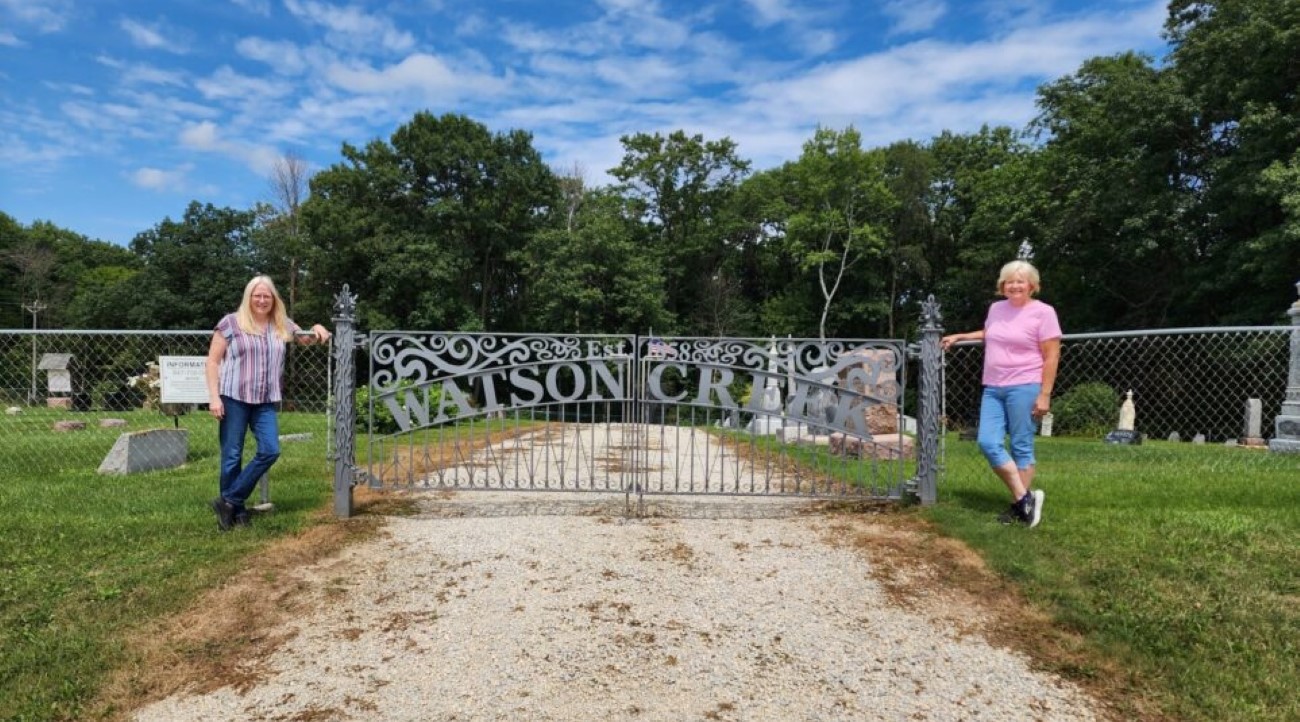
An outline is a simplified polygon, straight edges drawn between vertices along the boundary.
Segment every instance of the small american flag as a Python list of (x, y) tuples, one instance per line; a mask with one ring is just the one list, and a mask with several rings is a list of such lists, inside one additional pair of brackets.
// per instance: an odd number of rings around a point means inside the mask
[(652, 337), (648, 340), (647, 353), (647, 357), (653, 359), (662, 359), (671, 356), (676, 356), (677, 350), (661, 339), (657, 337)]

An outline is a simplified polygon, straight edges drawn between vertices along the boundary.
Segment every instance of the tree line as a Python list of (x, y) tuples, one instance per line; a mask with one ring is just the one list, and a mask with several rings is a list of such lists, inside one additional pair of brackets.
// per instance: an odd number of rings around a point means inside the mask
[(1133, 51), (1094, 59), (1037, 90), (1037, 116), (1023, 128), (994, 127), (866, 148), (855, 128), (818, 128), (793, 161), (756, 171), (734, 141), (676, 132), (628, 134), (610, 184), (591, 186), (582, 168), (548, 168), (525, 130), (492, 131), (465, 115), (419, 112), (385, 139), (341, 147), (340, 160), (310, 176), (302, 160), (286, 156), (276, 168), (266, 203), (239, 210), (193, 201), (179, 220), (166, 218), (122, 247), (84, 237), (44, 220), (27, 226), (0, 215), (0, 327), (30, 328), (35, 299), (41, 328), (203, 329), (234, 307), (247, 278), (258, 271), (275, 277), (294, 315), (309, 321), (329, 318), (335, 293), (346, 283), (359, 296), (362, 328), (756, 336), (909, 337), (915, 332), (921, 300), (933, 293), (950, 329), (980, 326), (1001, 263), (1028, 254), (1043, 272), (1043, 298), (1057, 306), (1067, 331), (1280, 323), (1300, 273), (1300, 5), (1294, 0), (1173, 0), (1164, 29), (1172, 51), (1161, 62)]

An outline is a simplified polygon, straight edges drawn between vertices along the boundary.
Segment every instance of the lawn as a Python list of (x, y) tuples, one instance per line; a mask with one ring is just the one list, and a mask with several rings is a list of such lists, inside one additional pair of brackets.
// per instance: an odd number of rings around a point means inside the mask
[[(999, 526), (992, 518), (1008, 503), (1005, 491), (983, 464), (972, 443), (948, 439), (938, 505), (912, 512), (932, 521), (942, 533), (968, 543), (1062, 628), (1080, 634), (1097, 665), (1077, 664), (1056, 671), (1083, 680), (1103, 669), (1124, 669), (1126, 689), (1171, 720), (1300, 720), (1300, 500), (1300, 457), (1206, 445), (1149, 442), (1140, 446), (1107, 446), (1095, 440), (1041, 439), (1039, 486), (1047, 492), (1044, 521), (1037, 530)], [(127, 660), (123, 640), (142, 623), (183, 609), (202, 591), (255, 566), (262, 547), (329, 517), (331, 489), (323, 415), (281, 414), (281, 433), (312, 433), (308, 441), (285, 443), (270, 484), (275, 513), (259, 518), (251, 529), (218, 534), (207, 501), (216, 493), (216, 425), (201, 413), (181, 420), (190, 431), (190, 464), (180, 469), (120, 477), (95, 474), (100, 448), (113, 432), (34, 435), (5, 435), (0, 445), (0, 644), (0, 720), (80, 719), (108, 674)], [(63, 470), (80, 445), (95, 448), (94, 459), (79, 469)]]
[(947, 444), (948, 473), (939, 489), (939, 504), (925, 512), (945, 534), (964, 540), (1063, 626), (1085, 635), (1092, 650), (1130, 672), (1135, 692), (1153, 699), (1169, 718), (1184, 720), (1300, 720), (1300, 456), (1221, 446), (1155, 441), (1136, 446), (1105, 445), (1096, 440), (1040, 439), (1038, 487), (1046, 492), (1044, 519), (1037, 529), (1004, 528), (990, 520), (1009, 502), (1004, 487), (986, 468), (973, 443), (950, 439)]
[[(190, 463), (178, 469), (123, 476), (100, 476), (94, 469), (121, 429), (100, 430), (93, 425), (81, 432), (34, 434), (31, 417), (23, 433), (6, 433), (0, 449), (0, 605), (0, 720), (78, 719), (108, 672), (123, 660), (122, 637), (145, 620), (182, 609), (200, 591), (255, 564), (257, 550), (269, 541), (301, 530), (316, 511), (329, 505), (332, 477), (326, 467), (325, 416), (281, 413), (281, 434), (311, 433), (310, 440), (282, 443), (282, 457), (272, 471), (269, 487), (274, 513), (257, 518), (252, 528), (219, 534), (207, 502), (217, 494), (216, 423), (205, 414), (186, 415), (180, 424), (190, 430)], [(112, 414), (127, 419), (132, 430), (147, 425), (170, 427), (172, 422), (148, 411)]]

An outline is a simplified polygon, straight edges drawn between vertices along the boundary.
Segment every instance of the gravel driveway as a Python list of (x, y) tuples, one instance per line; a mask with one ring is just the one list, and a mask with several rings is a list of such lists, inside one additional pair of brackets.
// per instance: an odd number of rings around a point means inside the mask
[(420, 498), (420, 514), (389, 519), (380, 537), (349, 547), (340, 555), (302, 569), (305, 610), (280, 631), (287, 640), (266, 658), (249, 661), (251, 683), (171, 696), (136, 712), (138, 721), (294, 720), (1102, 720), (1101, 707), (1061, 679), (1031, 670), (1025, 658), (988, 643), (979, 632), (981, 609), (939, 595), (900, 603), (880, 580), (878, 560), (842, 540), (872, 523), (870, 515), (810, 513), (806, 502), (748, 499), (649, 502), (645, 517), (625, 517), (623, 497), (480, 492)]

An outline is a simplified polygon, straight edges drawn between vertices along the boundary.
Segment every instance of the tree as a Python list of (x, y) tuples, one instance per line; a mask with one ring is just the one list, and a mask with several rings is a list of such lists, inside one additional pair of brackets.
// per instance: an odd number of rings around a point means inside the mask
[(519, 130), (493, 135), (483, 125), (459, 115), (434, 116), (423, 111), (393, 133), (390, 144), (376, 139), (363, 150), (344, 144), (345, 163), (335, 164), (312, 178), (311, 196), (303, 207), (303, 217), (317, 250), (312, 259), (314, 289), (336, 288), (346, 283), (366, 300), (367, 321), (372, 324), (470, 330), (518, 330), (521, 323), (526, 280), (520, 275), (520, 252), (532, 234), (545, 226), (560, 204), (557, 180), (532, 146), (530, 135)]
[(1212, 252), (1203, 234), (1198, 232), (1198, 198), (1204, 187), (1195, 151), (1204, 141), (1195, 123), (1195, 114), (1175, 77), (1167, 70), (1154, 68), (1149, 59), (1133, 53), (1087, 60), (1077, 72), (1039, 88), (1040, 115), (1031, 126), (1047, 139), (1040, 156), (1047, 191), (1046, 232), (1042, 245), (1044, 266), (1052, 266), (1075, 300), (1069, 312), (1076, 328), (1157, 327), (1187, 317), (1185, 304), (1195, 286), (1184, 273)]
[(264, 268), (277, 268), (281, 262), (285, 271), (284, 280), (287, 285), (285, 299), (287, 312), (293, 318), (297, 299), (303, 258), (307, 251), (307, 240), (301, 223), (301, 208), (307, 196), (311, 174), (307, 162), (292, 152), (276, 159), (269, 181), (272, 200), (271, 213), (264, 213), (262, 222), (266, 229), (262, 250), (266, 258)]
[(256, 271), (254, 263), (258, 228), (256, 212), (222, 208), (192, 200), (180, 222), (167, 218), (152, 228), (137, 235), (129, 245), (144, 266), (135, 281), (137, 298), (126, 314), (127, 328), (170, 329), (211, 329), (219, 319), (238, 305), (244, 287)]
[(620, 165), (609, 170), (610, 174), (622, 183), (620, 190), (644, 209), (644, 219), (651, 232), (650, 239), (664, 271), (668, 309), (675, 322), (681, 324), (691, 319), (702, 302), (700, 288), (724, 266), (732, 244), (742, 231), (739, 221), (728, 212), (729, 203), (739, 184), (748, 173), (751, 163), (736, 156), (736, 144), (728, 138), (717, 141), (705, 141), (702, 135), (688, 136), (679, 129), (667, 136), (642, 134), (621, 137), (624, 155)]
[[(800, 270), (813, 273), (820, 296), (820, 310), (817, 323), (820, 337), (826, 338), (832, 307), (845, 282), (847, 272), (864, 259), (878, 259), (885, 253), (886, 243), (883, 232), (895, 202), (885, 181), (883, 152), (862, 149), (860, 134), (851, 127), (842, 132), (818, 127), (797, 161), (785, 164), (777, 172), (780, 196), (775, 200), (779, 205), (772, 214), (774, 235), (779, 238)], [(856, 306), (856, 314), (874, 314), (878, 317), (888, 316), (889, 301), (859, 292), (855, 298), (869, 302)], [(880, 288), (879, 273), (868, 276), (875, 278)], [(837, 324), (837, 330), (848, 324)]]
[(1205, 252), (1194, 271), (1195, 294), (1186, 300), (1208, 320), (1226, 323), (1270, 322), (1291, 300), (1296, 269), (1300, 267), (1300, 247), (1287, 232), (1286, 187), (1271, 180), (1300, 153), (1300, 5), (1292, 0), (1173, 0), (1165, 27), (1171, 46), (1171, 71), (1191, 104), (1201, 143), (1194, 149), (1204, 181), (1194, 222), (1195, 233), (1204, 238)]
[(664, 300), (663, 276), (655, 260), (637, 236), (643, 232), (625, 198), (609, 190), (589, 191), (567, 227), (544, 230), (535, 234), (524, 251), (526, 272), (530, 279), (527, 323), (530, 330), (549, 332), (645, 333), (648, 329), (663, 328), (667, 322)]

